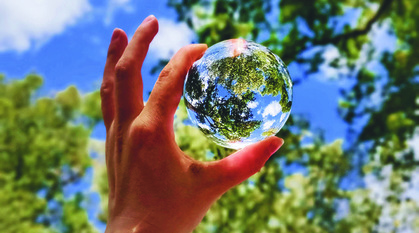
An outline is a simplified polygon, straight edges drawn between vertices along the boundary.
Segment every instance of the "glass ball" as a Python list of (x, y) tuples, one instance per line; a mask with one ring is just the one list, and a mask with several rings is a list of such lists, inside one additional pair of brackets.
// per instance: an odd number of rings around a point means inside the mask
[(207, 49), (202, 58), (196, 61), (190, 69), (187, 75), (184, 88), (184, 98), (187, 108), (188, 115), (193, 124), (197, 126), (205, 135), (221, 146), (235, 149), (239, 149), (275, 134), (283, 127), (290, 114), (292, 102), (292, 81), (286, 68), (281, 59), (267, 48), (259, 44), (242, 39), (231, 39), (216, 44)]

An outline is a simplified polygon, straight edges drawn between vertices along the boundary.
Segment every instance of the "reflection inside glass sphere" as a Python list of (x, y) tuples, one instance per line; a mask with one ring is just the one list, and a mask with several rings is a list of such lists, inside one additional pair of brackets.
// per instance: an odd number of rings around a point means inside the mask
[(242, 39), (232, 39), (215, 44), (208, 49), (200, 60), (196, 61), (190, 69), (185, 82), (184, 97), (189, 117), (193, 123), (207, 136), (222, 146), (235, 149), (239, 149), (277, 133), (282, 128), (290, 114), (292, 102), (292, 82), (286, 67), (279, 57), (263, 46), (253, 42)]

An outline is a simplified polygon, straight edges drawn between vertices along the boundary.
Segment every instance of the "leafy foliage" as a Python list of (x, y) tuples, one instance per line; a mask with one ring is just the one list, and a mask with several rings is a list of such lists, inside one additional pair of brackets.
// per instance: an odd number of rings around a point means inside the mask
[[(354, 85), (343, 89), (338, 111), (350, 127), (347, 149), (342, 152), (342, 146), (337, 142), (327, 145), (318, 134), (308, 133), (313, 143), (310, 147), (300, 145), (299, 139), (310, 129), (295, 116), (287, 123), (288, 127), (280, 132), (286, 143), (277, 158), (269, 161), (266, 169), (222, 198), (204, 220), (197, 232), (372, 232), (383, 232), (419, 229), (419, 204), (404, 195), (412, 184), (411, 177), (418, 172), (419, 161), (411, 142), (418, 137), (419, 110), (418, 51), (418, 2), (406, 0), (337, 1), (333, 0), (323, 1), (281, 0), (276, 7), (270, 1), (184, 1), (172, 0), (168, 3), (178, 12), (179, 20), (185, 21), (198, 35), (199, 41), (211, 45), (225, 39), (241, 37), (259, 42), (267, 46), (282, 58), (286, 64), (292, 62), (306, 68), (305, 74), (318, 73), (320, 65), (327, 65), (331, 68), (348, 70), (347, 74), (338, 76), (352, 81)], [(376, 200), (374, 191), (362, 186), (352, 190), (344, 190), (340, 182), (350, 175), (361, 181), (372, 179), (376, 182), (389, 182), (384, 201)], [(372, 30), (386, 27), (388, 35), (397, 39), (394, 48), (378, 49), (377, 42), (371, 40)], [(288, 164), (297, 164), (304, 168), (304, 176), (294, 174), (289, 176), (283, 173)], [(299, 195), (303, 195), (305, 204), (297, 207), (298, 211), (293, 212), (295, 204), (281, 205), (286, 202), (288, 194), (292, 200), (300, 200)], [(330, 61), (324, 59), (325, 51), (331, 48), (337, 49), (339, 56)], [(266, 179), (260, 179), (269, 169), (273, 170), (270, 184)], [(346, 205), (347, 213), (339, 215), (338, 205)], [(276, 21), (269, 16), (276, 8), (279, 13)], [(372, 64), (383, 67), (385, 72), (375, 72)], [(254, 192), (259, 193), (261, 202), (255, 205)], [(291, 187), (304, 187), (298, 195)], [(270, 187), (271, 192), (264, 192), (258, 187)], [(347, 20), (350, 15), (357, 17), (357, 22)], [(294, 81), (297, 85), (305, 79)], [(334, 156), (340, 159), (332, 162)], [(252, 206), (246, 211), (247, 204)]]
[(75, 87), (70, 87), (59, 93), (53, 98), (40, 98), (34, 99), (36, 90), (42, 85), (42, 78), (36, 75), (29, 74), (25, 79), (5, 82), (3, 75), (0, 79), (0, 207), (0, 232), (94, 232), (94, 228), (88, 220), (86, 211), (80, 206), (85, 197), (81, 193), (66, 199), (62, 193), (65, 186), (80, 181), (91, 162), (87, 149), (90, 130), (85, 126), (74, 122), (80, 115), (79, 110), (84, 101)]

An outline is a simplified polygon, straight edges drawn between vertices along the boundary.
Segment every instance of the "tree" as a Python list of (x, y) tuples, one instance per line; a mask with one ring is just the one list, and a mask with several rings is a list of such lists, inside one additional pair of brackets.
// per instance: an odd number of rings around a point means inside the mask
[(87, 213), (82, 204), (85, 199), (84, 194), (80, 192), (68, 198), (64, 197), (63, 189), (68, 185), (74, 184), (81, 180), (87, 168), (91, 166), (91, 160), (87, 149), (91, 127), (101, 118), (97, 114), (100, 110), (99, 105), (94, 93), (82, 97), (74, 86), (69, 87), (52, 98), (47, 97), (39, 98), (35, 93), (42, 84), (42, 78), (34, 74), (30, 74), (21, 80), (5, 80), (4, 76), (0, 76), (0, 220), (0, 232), (95, 232), (94, 228), (88, 220)]
[[(410, 142), (418, 135), (418, 105), (419, 93), (418, 70), (419, 58), (417, 48), (419, 44), (418, 35), (418, 2), (406, 0), (360, 1), (321, 1), (281, 0), (277, 6), (266, 0), (248, 1), (182, 1), (172, 0), (168, 2), (177, 12), (180, 20), (185, 22), (197, 33), (199, 41), (211, 45), (226, 39), (242, 37), (260, 42), (279, 55), (286, 64), (293, 62), (307, 68), (306, 75), (319, 71), (318, 67), (325, 62), (323, 54), (327, 48), (333, 47), (338, 50), (340, 56), (326, 64), (337, 69), (344, 67), (350, 72), (342, 77), (354, 81), (355, 85), (342, 90), (342, 98), (339, 104), (339, 113), (351, 127), (348, 138), (355, 138), (343, 153), (339, 141), (326, 146), (320, 136), (314, 136), (312, 147), (302, 147), (298, 139), (307, 129), (293, 116), (280, 135), (286, 139), (286, 147), (279, 152), (281, 159), (272, 159), (253, 182), (246, 183), (229, 193), (213, 208), (197, 231), (238, 232), (246, 231), (253, 232), (275, 231), (282, 232), (357, 232), (372, 231), (383, 232), (419, 229), (419, 214), (418, 203), (402, 195), (411, 184), (410, 178), (419, 164)], [(390, 183), (384, 204), (377, 202), (367, 188), (360, 187), (350, 191), (342, 189), (339, 182), (351, 168), (362, 177), (373, 177), (378, 180), (387, 179)], [(398, 40), (393, 51), (377, 52), (375, 41), (371, 41), (371, 30), (388, 25), (388, 33)], [(293, 175), (287, 178), (282, 172), (285, 166), (278, 164), (278, 160), (290, 164), (299, 164), (307, 170), (306, 176)], [(356, 26), (345, 21), (345, 13), (355, 11), (359, 13)], [(338, 203), (347, 203), (350, 210), (346, 215), (340, 216), (337, 210)], [(267, 14), (277, 7), (280, 13), (277, 21), (268, 20)], [(375, 73), (370, 65), (378, 61), (386, 73)], [(259, 218), (261, 226), (251, 222), (252, 218)], [(360, 122), (366, 118), (370, 120), (359, 129)], [(252, 203), (248, 209), (241, 207), (243, 203)], [(335, 28), (341, 21), (344, 25), (341, 30)], [(384, 169), (391, 171), (389, 175), (384, 175)], [(245, 190), (242, 197), (237, 190)], [(294, 80), (295, 85), (305, 80)], [(311, 56), (304, 55), (309, 51), (313, 51)], [(292, 128), (298, 128), (297, 132), (288, 130)], [(255, 198), (254, 193), (259, 193), (259, 199)], [(281, 215), (281, 210), (290, 214)], [(287, 204), (287, 194), (291, 201)], [(254, 200), (261, 200), (256, 205)]]

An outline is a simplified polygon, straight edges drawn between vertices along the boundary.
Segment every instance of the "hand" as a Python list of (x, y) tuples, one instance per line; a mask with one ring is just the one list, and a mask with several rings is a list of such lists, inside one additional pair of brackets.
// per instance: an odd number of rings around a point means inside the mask
[(119, 29), (115, 29), (109, 47), (101, 91), (103, 117), (107, 132), (106, 145), (106, 159), (109, 187), (109, 217), (106, 232), (190, 232), (197, 226), (213, 203), (225, 192), (260, 170), (267, 160), (283, 143), (282, 139), (272, 137), (247, 147), (219, 161), (209, 162), (199, 162), (184, 154), (175, 143), (173, 125), (174, 115), (182, 95), (184, 79), (193, 62), (200, 58), (208, 47), (203, 44), (188, 45), (178, 51), (163, 70), (158, 79), (146, 105), (143, 102), (141, 67), (147, 53), (150, 43), (158, 31), (158, 22), (154, 16), (148, 16), (138, 28), (129, 44), (125, 33)]

